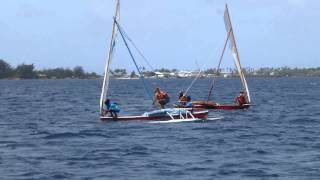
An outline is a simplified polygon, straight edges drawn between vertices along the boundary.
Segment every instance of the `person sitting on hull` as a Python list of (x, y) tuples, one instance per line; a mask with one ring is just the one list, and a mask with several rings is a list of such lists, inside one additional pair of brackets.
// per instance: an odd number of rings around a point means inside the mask
[(187, 96), (186, 99), (187, 101), (185, 105), (186, 108), (192, 108), (193, 106), (193, 105), (191, 101), (191, 96)]
[(113, 102), (110, 101), (110, 99), (106, 99), (105, 102), (106, 107), (107, 109), (105, 111), (105, 116), (109, 115), (107, 114), (110, 113), (110, 116), (116, 119), (118, 116), (117, 112), (118, 114), (120, 111), (120, 109), (117, 103)]
[(164, 109), (164, 107), (168, 102), (169, 104), (170, 99), (169, 95), (167, 95), (169, 94), (163, 91), (162, 92), (158, 86), (155, 90), (155, 95), (154, 100), (155, 98), (154, 103), (156, 102), (159, 105), (161, 109)]
[(191, 101), (191, 96), (186, 96), (184, 93), (184, 91), (180, 91), (179, 96), (179, 103), (178, 101), (179, 107), (190, 108), (194, 107), (193, 106), (193, 105)]
[(181, 106), (185, 106), (187, 102), (187, 98), (184, 93), (184, 91), (180, 91), (179, 96), (179, 101), (178, 101)]
[(240, 91), (240, 93), (238, 97), (236, 98), (235, 102), (240, 106), (241, 106), (248, 103), (247, 100), (246, 93), (244, 91)]

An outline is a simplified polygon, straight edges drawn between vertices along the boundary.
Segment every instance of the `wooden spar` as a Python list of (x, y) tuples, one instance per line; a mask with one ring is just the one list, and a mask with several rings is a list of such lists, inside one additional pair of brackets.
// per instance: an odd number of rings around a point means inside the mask
[[(221, 55), (220, 58), (217, 69), (215, 74), (218, 74), (221, 64), (224, 54), (226, 48), (231, 32), (231, 27), (230, 30), (229, 29), (228, 34), (226, 40), (224, 44), (223, 50)], [(213, 76), (212, 86), (211, 84), (210, 90), (209, 92), (207, 101), (210, 101), (212, 92), (215, 82), (215, 78)]]
[(248, 100), (249, 104), (251, 100), (250, 99), (250, 95), (248, 87), (243, 71), (243, 69), (240, 62), (240, 57), (238, 51), (237, 45), (234, 34), (232, 26), (231, 18), (229, 12), (227, 4), (226, 5), (226, 11), (228, 16), (228, 20), (230, 23), (230, 27), (232, 35), (232, 41), (233, 41), (232, 43), (234, 44), (234, 48), (236, 56), (237, 65), (239, 66), (239, 73), (241, 81), (242, 81), (242, 85), (243, 85), (247, 95)]
[[(104, 104), (105, 98), (106, 100), (108, 90), (109, 82), (109, 75), (110, 67), (113, 55), (114, 42), (117, 34), (116, 25), (114, 21), (113, 23), (112, 34), (109, 48), (108, 59), (106, 64), (104, 77), (102, 89), (100, 101), (100, 114), (103, 114)], [(115, 14), (115, 18), (121, 19), (120, 18), (120, 0), (117, 0), (117, 2)]]

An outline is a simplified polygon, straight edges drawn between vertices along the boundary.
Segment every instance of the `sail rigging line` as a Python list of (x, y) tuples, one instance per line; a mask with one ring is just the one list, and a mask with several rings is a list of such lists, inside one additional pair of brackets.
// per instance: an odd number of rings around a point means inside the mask
[[(215, 74), (218, 76), (218, 75), (222, 61), (222, 59), (223, 59), (227, 44), (232, 30), (231, 27), (228, 32), (226, 40), (224, 44), (223, 50), (221, 55), (220, 58)], [(208, 96), (207, 101), (210, 101), (212, 93), (215, 83), (215, 78), (214, 76), (212, 82)]]
[(149, 97), (153, 102), (154, 100), (154, 99), (152, 95), (150, 93), (144, 78), (144, 76), (140, 69), (139, 68), (133, 55), (128, 45), (124, 35), (120, 26), (115, 18), (114, 17), (114, 21), (117, 26), (121, 36), (130, 55), (131, 59), (132, 59), (137, 70), (140, 75), (140, 79), (142, 80), (144, 87)]
[(193, 80), (187, 89), (184, 93), (183, 95), (186, 96), (188, 92), (192, 87), (197, 80), (200, 76), (202, 71), (203, 70), (199, 69), (199, 73), (197, 75)]
[(199, 72), (196, 77), (195, 77), (191, 83), (188, 87), (186, 91), (183, 93), (183, 96), (186, 96), (188, 92), (192, 87), (197, 80), (200, 76), (202, 71), (203, 70), (200, 70), (204, 68), (200, 68), (199, 63), (198, 65), (197, 59), (195, 62), (198, 68), (199, 68)]
[[(134, 42), (129, 36), (128, 34), (121, 25), (119, 25), (119, 29), (122, 29), (120, 30), (124, 33), (123, 34), (128, 41), (129, 41), (136, 50), (138, 53), (149, 67), (153, 72), (155, 72), (155, 68), (150, 64), (150, 62), (142, 52), (137, 46)], [(159, 87), (159, 83), (155, 82), (151, 84), (156, 85), (154, 86)], [(156, 78), (156, 79), (160, 79), (157, 75)], [(144, 71), (140, 71), (143, 73), (144, 73)], [(139, 69), (141, 70), (140, 67)]]
[[(109, 49), (108, 58), (105, 69), (103, 82), (101, 95), (100, 100), (100, 114), (104, 113), (103, 112), (104, 106), (104, 102), (107, 96), (109, 83), (110, 74), (109, 76), (111, 62), (113, 57), (115, 44), (115, 40), (117, 36), (117, 32), (116, 27), (117, 29), (115, 22), (113, 22), (112, 30), (112, 34)], [(115, 18), (120, 20), (120, 0), (117, 0), (115, 15)]]
[(150, 68), (153, 72), (154, 70), (154, 69), (142, 52), (136, 45), (133, 41), (128, 35), (124, 29), (120, 26), (121, 29), (123, 33), (126, 38), (133, 46), (137, 51), (142, 58)]

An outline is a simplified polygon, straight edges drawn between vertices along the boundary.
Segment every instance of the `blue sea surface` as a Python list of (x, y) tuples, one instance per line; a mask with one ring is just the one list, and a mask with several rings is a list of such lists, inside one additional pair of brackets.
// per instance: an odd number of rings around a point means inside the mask
[[(99, 117), (99, 103), (102, 80), (0, 80), (0, 179), (140, 179), (291, 179), (320, 179), (320, 78), (295, 77), (291, 78), (248, 78), (253, 106), (249, 110), (226, 111), (210, 110), (210, 117), (224, 117), (219, 120), (181, 123), (153, 124), (141, 121), (121, 122), (100, 122)], [(153, 110), (152, 103), (139, 80), (111, 80), (109, 93), (112, 100), (120, 103), (122, 114), (139, 115), (146, 111)], [(214, 91), (214, 100), (218, 102), (233, 102), (241, 87), (239, 79), (233, 78), (217, 79)], [(153, 88), (158, 86), (170, 93), (171, 103), (175, 102), (179, 90), (187, 88), (193, 79), (156, 79), (148, 80)], [(199, 80), (189, 92), (193, 100), (206, 100), (211, 80), (205, 78)]]

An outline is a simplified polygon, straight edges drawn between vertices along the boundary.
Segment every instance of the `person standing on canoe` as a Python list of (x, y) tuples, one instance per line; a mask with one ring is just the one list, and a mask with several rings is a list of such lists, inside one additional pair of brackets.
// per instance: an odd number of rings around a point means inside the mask
[(155, 102), (162, 108), (160, 109), (164, 109), (165, 104), (169, 103), (170, 99), (169, 95), (165, 92), (160, 90), (160, 89), (158, 86), (155, 90), (155, 94), (154, 101)]
[(117, 103), (111, 102), (110, 103), (110, 99), (106, 99), (105, 104), (107, 109), (105, 111), (105, 115), (106, 117), (109, 112), (111, 116), (112, 117), (116, 119), (119, 116), (116, 114), (120, 112), (120, 109)]
[(247, 100), (246, 93), (244, 91), (240, 91), (240, 95), (236, 98), (236, 103), (241, 106), (245, 104), (247, 104)]

